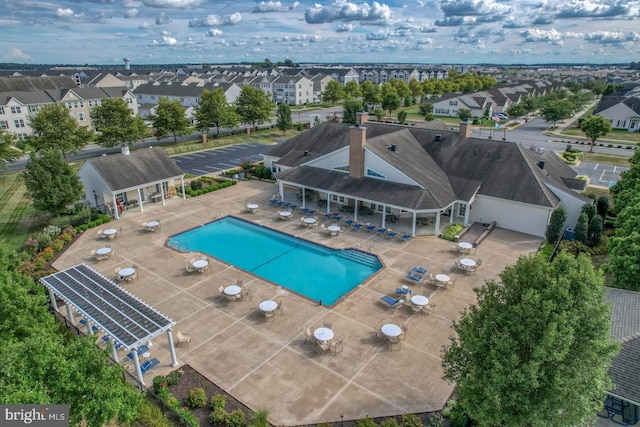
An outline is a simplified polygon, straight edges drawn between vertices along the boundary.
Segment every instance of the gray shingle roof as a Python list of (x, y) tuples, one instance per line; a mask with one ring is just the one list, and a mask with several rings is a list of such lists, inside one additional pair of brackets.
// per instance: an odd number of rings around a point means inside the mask
[[(354, 179), (343, 173), (318, 169), (303, 165), (314, 159), (348, 146), (349, 136), (349, 125), (338, 123), (324, 123), (273, 148), (265, 154), (279, 159), (276, 163), (299, 170), (287, 170), (279, 173), (277, 178), (317, 188), (325, 188), (336, 192), (349, 186), (345, 181), (354, 180), (358, 184), (353, 191), (343, 193), (365, 198), (364, 194), (371, 194), (371, 200), (380, 200), (383, 196), (390, 204), (418, 209), (435, 209), (444, 207), (456, 200), (468, 200), (476, 193), (499, 198), (552, 208), (558, 205), (559, 200), (545, 184), (550, 184), (561, 188), (565, 187), (563, 180), (575, 178), (576, 173), (556, 156), (534, 152), (516, 144), (461, 137), (456, 132), (366, 122), (367, 142), (365, 148), (419, 183), (411, 191), (398, 184), (373, 178)], [(329, 180), (339, 180), (333, 185), (323, 178), (321, 174), (327, 174)], [(374, 194), (384, 188), (394, 194)], [(545, 163), (544, 171), (537, 165), (542, 159)], [(388, 150), (391, 145), (396, 145), (397, 151)], [(412, 199), (404, 198), (410, 192)]]
[(29, 76), (27, 77), (4, 77), (0, 78), (0, 92), (40, 91), (42, 90), (49, 89), (74, 88), (77, 86), (75, 80), (69, 76), (59, 76), (43, 77)]
[(163, 181), (169, 179), (182, 177), (184, 174), (171, 158), (159, 147), (152, 148), (135, 151), (128, 155), (121, 154), (117, 154), (90, 159), (88, 161), (97, 171), (112, 191), (119, 191), (144, 185), (150, 183)]
[(610, 329), (612, 336), (619, 340), (635, 336), (640, 337), (640, 292), (635, 292), (621, 289), (611, 288), (606, 288), (605, 300), (611, 304), (612, 320), (611, 329)]

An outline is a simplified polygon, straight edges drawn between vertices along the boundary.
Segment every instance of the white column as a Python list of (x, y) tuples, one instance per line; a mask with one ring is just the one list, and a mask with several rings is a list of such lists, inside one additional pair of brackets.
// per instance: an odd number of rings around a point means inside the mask
[(416, 234), (416, 230), (417, 212), (415, 211), (413, 211), (412, 218), (412, 223), (411, 232), (412, 236), (415, 236)]
[(386, 228), (386, 206), (383, 205), (382, 215), (382, 219), (381, 226), (382, 228)]
[(145, 385), (143, 378), (143, 376), (140, 365), (139, 358), (137, 352), (138, 348), (134, 348), (131, 352), (133, 356), (133, 360), (134, 362), (136, 375), (138, 379), (138, 380), (141, 384)]
[(184, 183), (184, 177), (181, 177), (182, 196), (183, 200), (186, 200), (185, 186)]
[(139, 203), (140, 212), (142, 212), (144, 211), (143, 207), (142, 198), (142, 188), (138, 188), (137, 190), (138, 194), (138, 205)]
[(93, 330), (91, 320), (87, 318), (86, 321), (87, 333), (89, 336), (93, 335)]
[(303, 208), (306, 207), (306, 189), (303, 185), (303, 187), (301, 187), (301, 203)]
[(72, 310), (70, 304), (66, 304), (66, 308), (67, 316), (72, 325), (76, 326), (75, 325), (75, 321)]
[(449, 224), (453, 224), (454, 220), (455, 210), (455, 203), (454, 205), (449, 207)]
[[(55, 294), (52, 289), (48, 289), (50, 301), (51, 306), (57, 311), (59, 312), (59, 307), (58, 309), (57, 302), (55, 296)], [(68, 303), (67, 306), (68, 308)]]
[(440, 218), (441, 214), (439, 210), (436, 214), (434, 229), (434, 234), (437, 235), (438, 235), (440, 226)]
[(283, 201), (284, 192), (283, 183), (284, 182), (280, 181), (278, 182), (278, 186), (279, 200), (282, 201)]
[(466, 205), (465, 213), (464, 218), (464, 225), (466, 228), (469, 224), (469, 217), (470, 205)]
[(110, 341), (106, 344), (111, 346), (111, 357), (114, 362), (119, 362), (118, 356), (117, 354), (117, 350), (114, 342), (110, 340)]
[[(166, 205), (166, 200), (164, 196), (164, 186), (162, 182), (160, 185), (161, 189), (160, 193), (161, 197), (162, 205)], [(168, 188), (168, 183), (167, 186)]]
[(331, 211), (330, 207), (331, 201), (331, 195), (328, 191), (327, 193), (327, 200), (326, 209), (325, 213), (330, 213)]
[(178, 365), (177, 356), (176, 358), (175, 348), (172, 336), (172, 330), (170, 329), (168, 330), (167, 331), (167, 337), (169, 345), (170, 352), (172, 363), (172, 367), (176, 367)]
[(117, 204), (117, 200), (114, 193), (113, 195), (112, 193), (112, 203), (114, 215), (115, 219), (119, 219), (119, 209)]
[(356, 200), (354, 197), (354, 221), (358, 221), (359, 202), (357, 198)]

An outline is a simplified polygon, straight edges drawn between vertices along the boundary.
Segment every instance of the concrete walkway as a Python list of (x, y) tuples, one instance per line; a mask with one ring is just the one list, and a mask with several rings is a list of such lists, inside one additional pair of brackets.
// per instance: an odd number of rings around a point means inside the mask
[[(459, 319), (461, 311), (476, 301), (474, 289), (489, 279), (496, 279), (506, 265), (514, 263), (518, 256), (536, 251), (541, 242), (539, 238), (497, 229), (482, 243), (474, 258), (483, 258), (483, 268), (471, 276), (456, 271), (454, 266), (459, 254), (452, 252), (450, 242), (431, 237), (419, 238), (406, 242), (391, 240), (362, 231), (347, 231), (334, 237), (301, 226), (297, 212), (293, 221), (280, 221), (275, 208), (269, 206), (268, 201), (277, 190), (276, 185), (253, 181), (187, 200), (171, 198), (166, 205), (147, 204), (144, 212), (128, 211), (114, 225), (122, 230), (121, 236), (109, 242), (115, 251), (113, 259), (97, 262), (89, 254), (103, 245), (93, 229), (81, 236), (53, 265), (59, 270), (80, 263), (87, 263), (108, 277), (114, 277), (114, 268), (138, 264), (138, 279), (124, 287), (177, 322), (176, 329), (192, 336), (191, 345), (178, 347), (177, 351), (180, 362), (187, 363), (252, 409), (267, 408), (273, 425), (295, 425), (375, 417), (440, 410), (451, 395), (454, 386), (442, 380), (441, 351), (452, 332), (452, 321)], [(164, 246), (168, 237), (228, 214), (235, 215), (275, 229), (337, 248), (356, 247), (369, 248), (381, 258), (385, 267), (333, 308), (324, 307), (225, 263), (214, 260), (208, 273), (186, 273), (184, 262), (195, 254), (177, 252)], [(427, 294), (436, 308), (433, 315), (415, 314), (408, 306), (391, 313), (378, 300), (406, 283), (416, 292)], [(322, 326), (325, 321), (332, 323), (337, 339), (343, 339), (345, 351), (335, 354), (316, 355), (313, 344), (306, 343), (306, 329)], [(423, 266), (435, 274), (445, 272), (457, 280), (455, 287), (447, 290), (405, 282), (404, 275), (413, 266)], [(382, 321), (408, 326), (408, 331), (399, 351), (392, 351), (375, 335)], [(235, 283), (240, 278), (252, 291), (254, 297), (231, 304), (219, 296), (218, 287)], [(172, 372), (166, 340), (158, 338), (150, 351), (162, 363), (144, 377), (149, 386), (154, 375)], [(268, 322), (257, 306), (266, 298), (282, 301), (283, 314)], [(162, 228), (155, 232), (144, 231), (141, 223), (159, 220)], [(261, 204), (259, 213), (247, 213), (245, 207), (248, 202)]]

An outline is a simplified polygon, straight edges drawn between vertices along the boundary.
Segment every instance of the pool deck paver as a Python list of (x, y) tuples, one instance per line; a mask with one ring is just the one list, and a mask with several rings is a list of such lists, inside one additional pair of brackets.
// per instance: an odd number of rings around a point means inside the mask
[[(270, 422), (275, 425), (295, 425), (373, 417), (440, 410), (451, 395), (454, 387), (442, 379), (441, 352), (453, 332), (452, 322), (459, 319), (461, 311), (477, 300), (473, 289), (489, 279), (496, 279), (506, 265), (514, 263), (518, 256), (537, 250), (541, 242), (539, 238), (497, 229), (484, 241), (473, 258), (483, 258), (483, 267), (469, 276), (454, 270), (459, 254), (452, 252), (450, 242), (432, 237), (424, 237), (402, 242), (367, 232), (348, 229), (334, 237), (319, 232), (319, 228), (302, 227), (297, 212), (291, 221), (281, 221), (268, 201), (277, 190), (275, 184), (247, 181), (225, 189), (191, 199), (169, 198), (166, 205), (146, 204), (143, 212), (128, 210), (119, 221), (109, 223), (122, 230), (117, 238), (107, 242), (97, 238), (95, 229), (89, 230), (55, 261), (54, 267), (59, 270), (84, 262), (111, 278), (115, 277), (114, 268), (136, 264), (139, 268), (138, 278), (123, 287), (177, 322), (176, 329), (192, 336), (190, 345), (177, 347), (179, 362), (188, 364), (253, 409), (268, 408)], [(224, 215), (232, 215), (316, 242), (338, 248), (357, 247), (378, 254), (385, 265), (383, 269), (332, 308), (327, 308), (211, 257), (207, 273), (188, 273), (184, 267), (188, 259), (203, 254), (181, 253), (163, 246), (169, 236), (206, 223)], [(406, 284), (415, 292), (426, 293), (436, 307), (434, 315), (415, 314), (407, 307), (392, 311), (379, 302), (379, 298)], [(337, 338), (343, 340), (343, 352), (316, 355), (313, 341), (305, 344), (306, 328), (318, 328), (325, 321), (331, 322)], [(445, 272), (457, 280), (455, 287), (446, 290), (407, 281), (403, 275), (416, 264), (435, 274)], [(399, 351), (392, 351), (376, 337), (376, 331), (383, 322), (407, 324), (408, 331)], [(149, 385), (153, 376), (172, 371), (166, 339), (162, 336), (154, 340), (151, 353), (162, 362), (144, 377)], [(253, 295), (232, 303), (219, 295), (219, 287), (234, 284), (240, 278)], [(282, 301), (283, 313), (268, 321), (256, 306), (264, 299)], [(90, 251), (109, 243), (116, 252), (110, 259), (98, 262), (90, 256)], [(162, 227), (153, 233), (145, 232), (141, 223), (158, 219)], [(247, 202), (259, 203), (262, 209), (255, 213), (246, 213)]]

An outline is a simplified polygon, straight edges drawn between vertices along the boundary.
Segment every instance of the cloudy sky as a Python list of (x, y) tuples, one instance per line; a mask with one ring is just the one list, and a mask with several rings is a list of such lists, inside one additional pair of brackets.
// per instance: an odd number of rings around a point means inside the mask
[(0, 62), (88, 64), (122, 64), (122, 57), (130, 58), (132, 64), (185, 63), (219, 63), (289, 59), (296, 62), (424, 63), (526, 63), (626, 63), (640, 60), (640, 0), (443, 0), (335, 1), (161, 0), (0, 0)]

